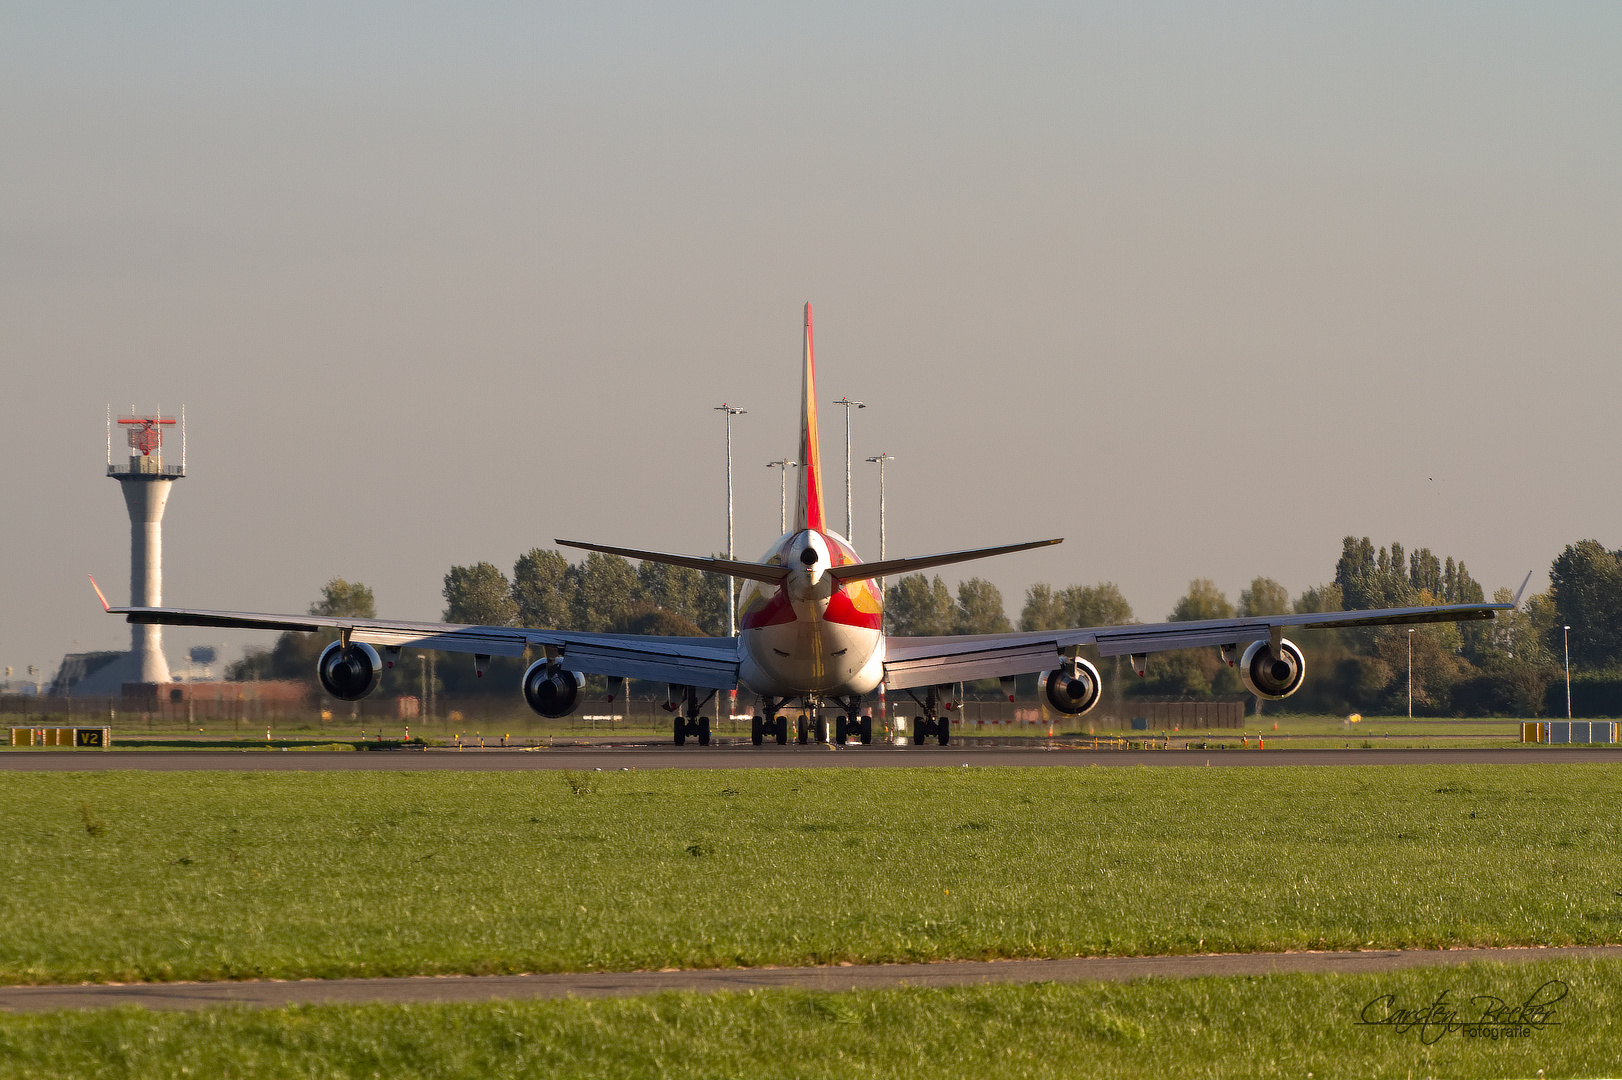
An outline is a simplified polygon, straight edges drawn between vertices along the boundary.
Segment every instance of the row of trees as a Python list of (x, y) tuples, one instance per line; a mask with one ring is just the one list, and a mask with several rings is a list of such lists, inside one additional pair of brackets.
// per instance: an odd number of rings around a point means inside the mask
[[(1549, 681), (1559, 676), (1563, 625), (1578, 628), (1571, 641), (1573, 664), (1580, 670), (1622, 669), (1622, 553), (1587, 540), (1567, 547), (1550, 568), (1551, 588), (1493, 622), (1300, 633), (1310, 675), (1302, 691), (1276, 708), (1315, 712), (1401, 712), (1407, 708), (1410, 648), (1415, 712), (1434, 715), (1540, 714)], [(488, 561), (451, 568), (443, 580), (447, 622), (669, 635), (718, 635), (726, 632), (726, 579), (694, 570), (594, 553), (573, 564), (555, 550), (536, 548), (517, 559), (510, 576)], [(1166, 617), (1174, 621), (1483, 601), (1484, 591), (1460, 560), (1402, 546), (1375, 547), (1367, 538), (1346, 537), (1331, 580), (1294, 596), (1272, 578), (1256, 577), (1233, 603), (1210, 579), (1196, 578)], [(999, 633), (1012, 629), (999, 589), (981, 578), (965, 579), (954, 592), (938, 577), (915, 574), (895, 579), (886, 590), (888, 632), (908, 636)], [(1243, 685), (1212, 649), (1156, 655), (1145, 679), (1121, 679), (1119, 664), (1104, 665), (1111, 693), (1128, 697), (1201, 697), (1243, 694)], [(1127, 624), (1138, 619), (1115, 583), (1056, 588), (1042, 582), (1027, 588), (1018, 624), (1022, 630)], [(251, 652), (229, 670), (232, 678), (308, 678), (325, 639), (319, 635), (284, 634), (270, 650)], [(363, 585), (334, 578), (310, 608), (312, 614), (375, 618), (373, 591)], [(447, 664), (442, 689), (471, 691), (475, 684)], [(397, 674), (405, 693), (416, 689), (413, 673)], [(476, 685), (496, 691), (511, 688), (498, 677)], [(1509, 601), (1508, 589), (1498, 589), (1493, 599)]]

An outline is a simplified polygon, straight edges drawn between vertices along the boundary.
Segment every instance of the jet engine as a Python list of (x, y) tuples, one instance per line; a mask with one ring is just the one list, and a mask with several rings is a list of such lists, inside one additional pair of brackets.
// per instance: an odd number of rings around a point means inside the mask
[(1101, 678), (1096, 668), (1085, 659), (1077, 658), (1071, 665), (1045, 673), (1041, 678), (1042, 691), (1049, 705), (1061, 713), (1068, 715), (1080, 715), (1094, 707), (1100, 698), (1101, 690)]
[(1241, 677), (1246, 687), (1259, 698), (1270, 700), (1282, 699), (1291, 695), (1301, 686), (1305, 672), (1304, 658), (1296, 645), (1287, 639), (1281, 639), (1281, 656), (1275, 656), (1268, 640), (1261, 640), (1251, 643), (1242, 655), (1239, 665)]
[(336, 640), (326, 647), (320, 655), (317, 664), (319, 680), (326, 691), (334, 697), (346, 701), (357, 701), (371, 694), (379, 685), (383, 668), (379, 655), (371, 645), (353, 641), (347, 646)]
[(577, 707), (584, 678), (583, 674), (562, 669), (544, 659), (535, 661), (524, 673), (522, 687), (525, 701), (532, 710), (543, 717), (556, 719), (568, 716)]

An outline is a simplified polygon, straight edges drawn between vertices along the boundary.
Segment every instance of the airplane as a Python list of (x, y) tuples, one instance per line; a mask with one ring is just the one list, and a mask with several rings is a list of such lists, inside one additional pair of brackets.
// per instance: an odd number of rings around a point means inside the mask
[[(538, 655), (523, 673), (520, 690), (529, 708), (545, 718), (563, 718), (577, 709), (587, 674), (667, 683), (674, 744), (710, 745), (711, 723), (702, 713), (710, 700), (741, 686), (759, 702), (751, 721), (751, 743), (786, 745), (790, 734), (783, 708), (797, 699), (804, 710), (794, 733), (796, 742), (820, 741), (871, 743), (873, 722), (869, 704), (877, 691), (906, 693), (919, 707), (911, 730), (913, 744), (951, 742), (952, 686), (996, 677), (1011, 697), (1014, 678), (1037, 673), (1039, 693), (1058, 713), (1077, 717), (1097, 705), (1103, 685), (1098, 669), (1081, 651), (1091, 646), (1100, 657), (1129, 656), (1135, 673), (1145, 676), (1148, 655), (1178, 648), (1215, 647), (1257, 699), (1278, 700), (1297, 692), (1305, 677), (1305, 657), (1284, 631), (1489, 619), (1515, 604), (1490, 603), (1280, 615), (962, 636), (904, 637), (885, 635), (879, 579), (1061, 543), (1059, 538), (863, 563), (848, 538), (831, 531), (826, 520), (819, 447), (812, 311), (808, 302), (804, 311), (799, 472), (793, 526), (756, 562), (676, 554), (558, 539), (562, 546), (681, 566), (744, 580), (737, 637), (672, 637), (159, 607), (112, 607), (96, 589), (105, 610), (135, 623), (338, 633), (316, 661), (320, 683), (335, 698), (354, 702), (372, 693), (406, 648), (472, 654), (481, 678), (491, 656)], [(830, 732), (825, 712), (836, 713)]]

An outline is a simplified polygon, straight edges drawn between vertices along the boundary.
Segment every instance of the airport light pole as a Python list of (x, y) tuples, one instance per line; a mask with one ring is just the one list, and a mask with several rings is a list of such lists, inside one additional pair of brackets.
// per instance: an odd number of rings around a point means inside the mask
[[(886, 520), (885, 463), (895, 458), (885, 452), (865, 459), (871, 463), (877, 463), (879, 467), (879, 541), (878, 556), (881, 561), (885, 558)], [(885, 596), (885, 579), (881, 576), (878, 580), (880, 592), (879, 601), (883, 603)]]
[(1414, 628), (1408, 628), (1408, 717), (1411, 721), (1413, 715), (1413, 656), (1412, 651)]
[[(727, 491), (727, 557), (730, 562), (734, 557), (734, 510), (732, 476), (732, 451), (731, 428), (732, 417), (747, 412), (723, 402), (721, 406), (714, 407), (714, 411), (723, 411), (726, 415), (726, 469)], [(729, 637), (736, 636), (735, 617), (735, 579), (729, 575), (727, 579), (727, 632)]]
[(1572, 719), (1572, 706), (1569, 649), (1569, 632), (1571, 628), (1569, 625), (1564, 625), (1563, 630), (1565, 665), (1566, 691), (1567, 717), (1568, 721)]
[(866, 407), (864, 402), (854, 401), (846, 397), (832, 403), (843, 406), (846, 412), (845, 437), (845, 479), (847, 511), (846, 528), (846, 540), (852, 542), (853, 522), (851, 431), (851, 408), (861, 409)]
[(783, 459), (767, 463), (767, 467), (779, 468), (781, 472), (781, 490), (780, 535), (786, 535), (786, 483), (787, 469), (798, 465), (800, 463), (787, 459)]

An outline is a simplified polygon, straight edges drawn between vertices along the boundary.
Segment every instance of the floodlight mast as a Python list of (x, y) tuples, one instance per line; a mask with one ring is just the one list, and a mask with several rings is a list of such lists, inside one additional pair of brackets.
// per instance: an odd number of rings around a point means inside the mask
[(1572, 718), (1571, 676), (1570, 671), (1569, 646), (1569, 637), (1570, 625), (1563, 625), (1563, 632), (1566, 691), (1567, 717), (1569, 722)]
[(787, 531), (786, 506), (786, 482), (787, 468), (798, 466), (798, 462), (786, 459), (775, 461), (767, 463), (767, 467), (777, 468), (781, 469), (781, 500), (780, 523), (780, 535), (786, 535)]
[[(879, 465), (879, 534), (878, 557), (881, 562), (885, 557), (885, 546), (886, 528), (885, 463), (895, 459), (892, 455), (882, 452), (865, 460)], [(885, 594), (885, 579), (881, 576), (878, 580), (881, 602)]]
[[(733, 416), (743, 414), (747, 411), (724, 403), (720, 406), (714, 407), (714, 411), (723, 411), (726, 415), (726, 469), (727, 491), (727, 557), (729, 561), (734, 559), (734, 508), (732, 474), (732, 451), (731, 424)], [(735, 579), (729, 575), (727, 579), (727, 633), (730, 638), (736, 636), (735, 613)]]
[(866, 407), (865, 402), (853, 401), (847, 397), (832, 402), (844, 407), (846, 412), (845, 435), (845, 472), (846, 506), (847, 511), (845, 536), (848, 542), (852, 540), (853, 528), (851, 425), (851, 408), (861, 409)]

